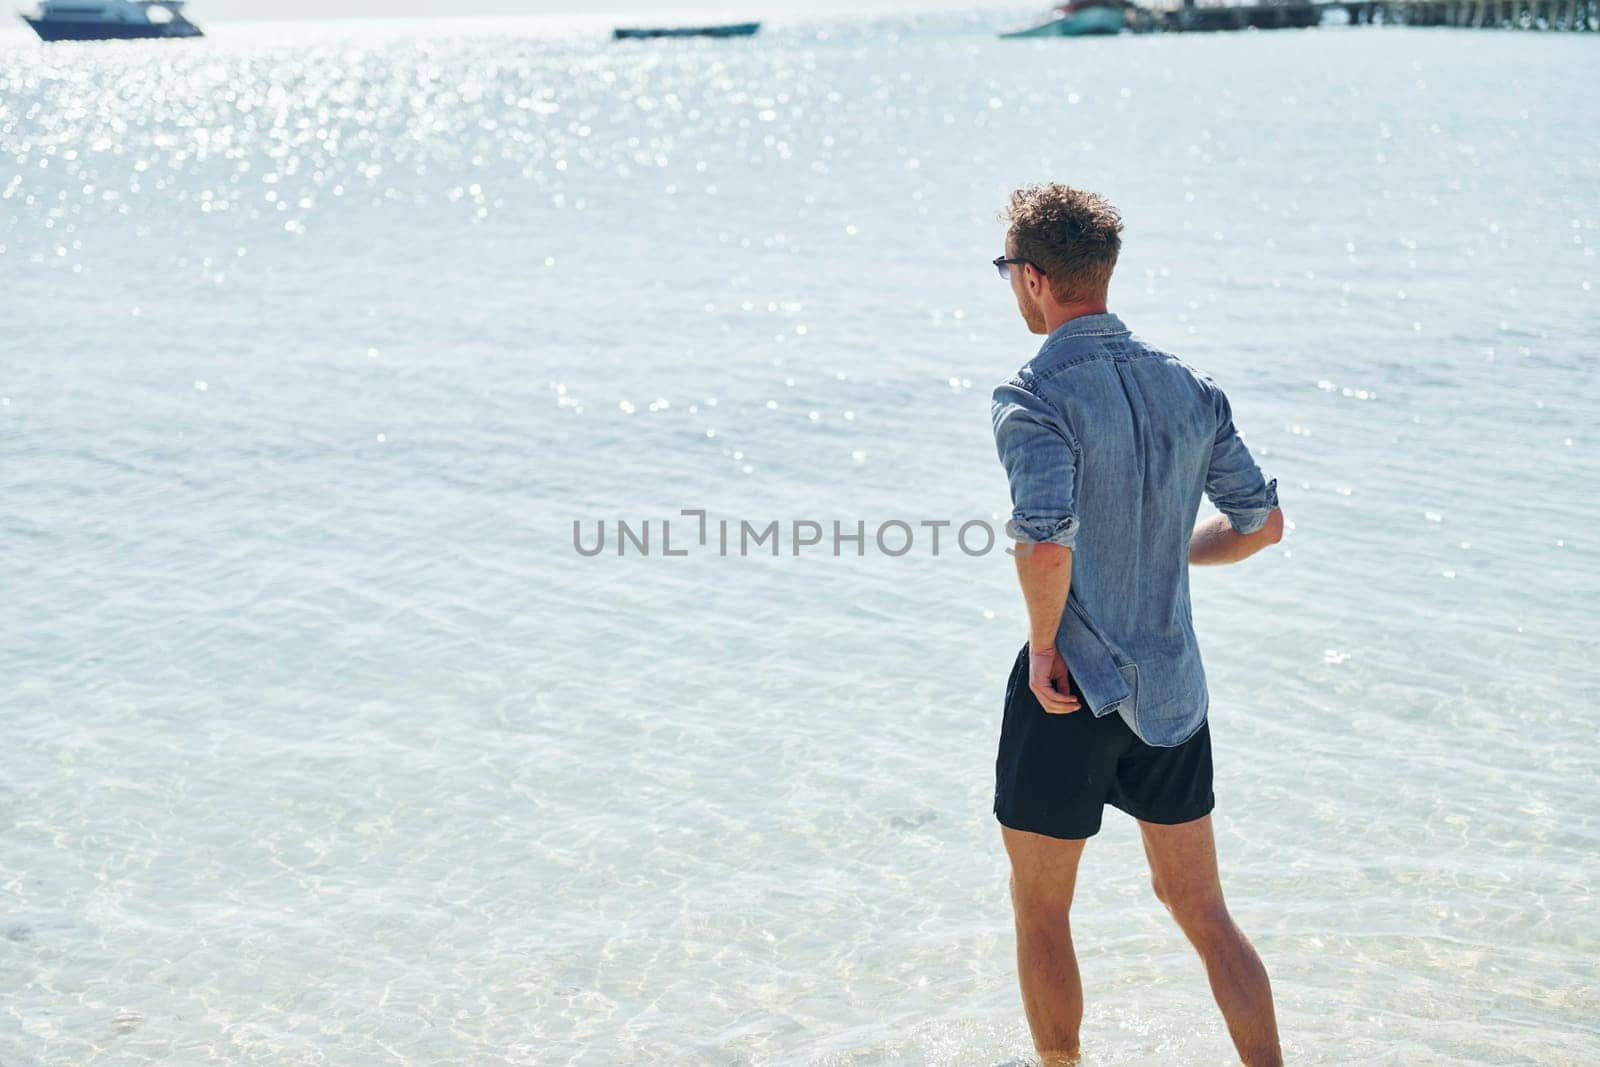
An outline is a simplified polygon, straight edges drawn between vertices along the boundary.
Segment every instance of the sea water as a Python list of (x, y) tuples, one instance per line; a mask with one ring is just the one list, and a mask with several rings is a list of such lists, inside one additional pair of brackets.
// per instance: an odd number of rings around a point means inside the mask
[[(3, 1064), (991, 1064), (1029, 1056), (991, 787), (1004, 681), (1026, 626), (1009, 558), (982, 540), (1010, 511), (989, 428), (989, 391), (1037, 349), (993, 269), (1008, 189), (1051, 178), (1103, 191), (1127, 217), (1111, 307), (1138, 333), (1214, 375), (1284, 505), (1288, 537), (1241, 566), (1194, 571), (1194, 611), (1210, 682), (1220, 859), (1229, 906), (1266, 961), (1292, 1063), (1585, 1064), (1600, 1059), (1597, 731), (1600, 71), (1586, 37), (1388, 29), (1023, 42), (994, 39), (1003, 17), (779, 21), (752, 40), (610, 43), (602, 26), (523, 21), (218, 25), (204, 42), (44, 47), (9, 30), (0, 53), (0, 1055)], [(1074, 911), (1090, 1064), (1230, 1063), (1231, 1048), (1198, 959), (1152, 896), (1135, 822), (1112, 809), (1084, 855)], [(652, 538), (617, 553), (617, 520)], [(782, 539), (740, 546), (776, 520)]]

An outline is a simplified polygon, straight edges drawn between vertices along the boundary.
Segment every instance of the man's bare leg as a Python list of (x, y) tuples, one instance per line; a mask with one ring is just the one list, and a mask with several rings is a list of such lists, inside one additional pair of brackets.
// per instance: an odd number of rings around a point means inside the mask
[(1220, 883), (1210, 814), (1186, 823), (1167, 825), (1139, 821), (1156, 895), (1167, 908), (1203, 959), (1211, 986), (1241, 1060), (1248, 1067), (1277, 1067), (1283, 1063), (1268, 975), (1255, 949), (1227, 912)]
[(1062, 1067), (1079, 1063), (1083, 997), (1079, 971), (1072, 942), (1069, 916), (1079, 861), (1086, 839), (1060, 839), (1001, 826), (1012, 869), (1010, 881), (1017, 939), (1017, 963), (1023, 1003), (1035, 1047), (1045, 1067)]

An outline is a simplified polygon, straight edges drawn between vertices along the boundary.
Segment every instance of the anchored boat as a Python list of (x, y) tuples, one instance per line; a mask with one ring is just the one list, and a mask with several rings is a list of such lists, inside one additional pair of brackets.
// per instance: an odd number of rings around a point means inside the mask
[(1132, 5), (1124, 0), (1072, 0), (1056, 8), (1044, 21), (999, 34), (1004, 39), (1065, 36), (1108, 35), (1122, 33), (1126, 20), (1126, 9)]
[(761, 22), (692, 27), (621, 27), (614, 29), (613, 34), (615, 40), (702, 36), (719, 38), (752, 36), (759, 30)]
[(44, 41), (167, 38), (203, 37), (202, 30), (183, 15), (184, 0), (41, 0), (36, 14), (22, 16)]

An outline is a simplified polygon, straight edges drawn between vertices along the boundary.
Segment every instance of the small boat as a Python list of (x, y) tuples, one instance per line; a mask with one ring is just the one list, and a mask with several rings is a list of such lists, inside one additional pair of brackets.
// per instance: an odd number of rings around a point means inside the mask
[(203, 36), (201, 29), (182, 14), (184, 0), (42, 0), (35, 15), (22, 15), (43, 41), (167, 38), (190, 38)]
[(613, 30), (613, 38), (617, 40), (701, 36), (719, 38), (752, 36), (759, 30), (761, 22), (744, 23), (691, 27), (620, 27)]
[(999, 34), (1004, 39), (1067, 36), (1106, 35), (1118, 34), (1124, 29), (1127, 7), (1132, 6), (1124, 0), (1072, 0), (1061, 5), (1041, 22)]

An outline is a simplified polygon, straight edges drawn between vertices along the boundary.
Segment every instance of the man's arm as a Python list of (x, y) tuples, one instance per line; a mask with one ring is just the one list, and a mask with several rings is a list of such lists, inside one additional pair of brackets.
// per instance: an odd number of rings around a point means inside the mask
[(1188, 554), (1190, 565), (1219, 565), (1239, 562), (1282, 539), (1284, 522), (1281, 508), (1274, 508), (1268, 515), (1264, 525), (1253, 533), (1243, 534), (1234, 529), (1227, 516), (1218, 514), (1196, 525), (1191, 538)]
[(1074, 499), (1076, 460), (1073, 442), (1057, 411), (1017, 378), (996, 388), (992, 412), (997, 450), (1008, 475), (1014, 509), (1006, 530), (1016, 543), (1016, 565), (1029, 616), (1029, 687), (1048, 713), (1067, 713), (1078, 710), (1079, 702), (1070, 692), (1067, 667), (1056, 649), (1055, 640), (1070, 585), (1072, 550), (1079, 526)]
[(1030, 658), (1029, 686), (1047, 712), (1064, 714), (1079, 710), (1081, 702), (1070, 692), (1067, 667), (1056, 647), (1055, 640), (1070, 588), (1073, 554), (1072, 548), (1049, 542), (1018, 542), (1015, 547), (1016, 568), (1028, 614)]
[(1191, 565), (1227, 564), (1240, 561), (1281, 540), (1284, 522), (1276, 491), (1276, 479), (1266, 479), (1234, 425), (1230, 403), (1225, 393), (1208, 378), (1217, 426), (1205, 484), (1205, 493), (1221, 514), (1198, 524), (1192, 533), (1188, 553)]

